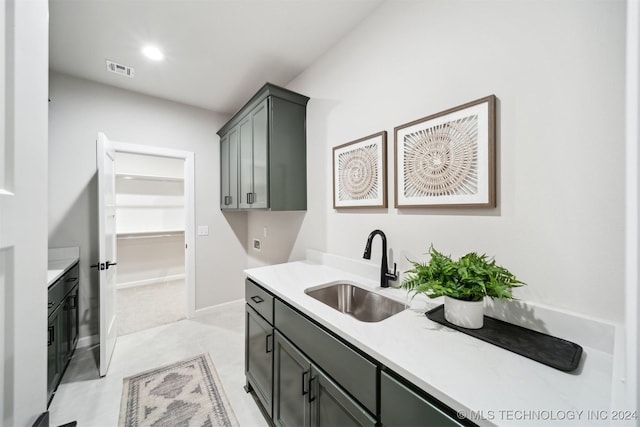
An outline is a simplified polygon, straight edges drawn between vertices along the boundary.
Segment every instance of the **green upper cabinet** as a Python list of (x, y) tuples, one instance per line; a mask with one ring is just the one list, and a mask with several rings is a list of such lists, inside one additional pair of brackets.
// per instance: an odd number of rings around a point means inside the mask
[(310, 98), (268, 83), (217, 132), (220, 137), (221, 167), (221, 210), (251, 209), (284, 210), (306, 210), (306, 104)]
[(238, 209), (238, 134), (237, 129), (233, 129), (220, 140), (221, 174), (221, 209)]
[(250, 116), (242, 120), (238, 126), (239, 142), (239, 168), (238, 172), (239, 180), (238, 208), (251, 208), (253, 203), (251, 199), (255, 197), (254, 184), (254, 176), (256, 175), (254, 169), (253, 142), (252, 117)]

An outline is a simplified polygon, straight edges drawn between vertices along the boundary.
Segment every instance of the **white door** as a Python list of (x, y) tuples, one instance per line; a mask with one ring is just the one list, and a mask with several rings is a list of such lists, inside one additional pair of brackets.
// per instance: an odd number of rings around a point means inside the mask
[(47, 154), (48, 36), (47, 1), (0, 0), (0, 426), (31, 426), (39, 415), (46, 411), (47, 401), (47, 292)]
[(115, 151), (111, 143), (103, 133), (99, 133), (97, 144), (98, 188), (99, 259), (97, 266), (99, 270), (100, 310), (100, 375), (105, 376), (109, 366), (116, 343), (117, 333), (116, 308), (116, 276), (117, 272), (115, 198)]
[[(7, 188), (5, 181), (7, 175), (5, 171), (8, 165), (6, 157), (5, 138), (5, 91), (4, 78), (0, 82), (0, 97), (3, 101), (0, 105), (0, 301), (7, 301), (5, 289), (9, 286), (10, 274), (8, 262), (9, 252), (14, 246), (14, 238), (9, 232), (13, 225), (8, 218), (13, 216), (15, 197)], [(4, 403), (6, 399), (4, 395), (5, 385), (4, 373), (7, 360), (5, 345), (5, 331), (9, 325), (5, 325), (5, 303), (0, 303), (0, 324), (0, 367), (0, 423), (6, 422)], [(5, 75), (5, 8), (3, 4), (0, 8), (0, 71)]]

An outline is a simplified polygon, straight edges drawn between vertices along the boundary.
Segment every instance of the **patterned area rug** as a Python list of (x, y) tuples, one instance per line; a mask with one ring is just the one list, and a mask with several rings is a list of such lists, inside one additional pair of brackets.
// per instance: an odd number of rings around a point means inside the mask
[(170, 365), (138, 374), (124, 379), (123, 394), (121, 404), (119, 427), (151, 426), (192, 427), (237, 427), (238, 423), (227, 399), (217, 374), (208, 354), (201, 355)]

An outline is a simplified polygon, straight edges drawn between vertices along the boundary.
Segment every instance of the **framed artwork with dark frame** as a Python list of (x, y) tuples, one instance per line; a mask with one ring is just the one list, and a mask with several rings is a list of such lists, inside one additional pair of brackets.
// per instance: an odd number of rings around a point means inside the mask
[(495, 207), (495, 169), (496, 99), (495, 95), (491, 95), (399, 126), (394, 129), (395, 143), (394, 147), (395, 159), (395, 208), (451, 207)]
[(354, 141), (349, 142), (333, 148), (333, 205), (334, 209), (343, 208), (358, 208), (387, 207), (386, 168), (387, 132), (383, 131)]

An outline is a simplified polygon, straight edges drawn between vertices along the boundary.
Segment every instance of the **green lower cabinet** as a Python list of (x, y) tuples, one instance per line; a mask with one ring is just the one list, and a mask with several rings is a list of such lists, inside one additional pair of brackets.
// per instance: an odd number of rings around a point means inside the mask
[(376, 424), (375, 420), (352, 399), (336, 384), (314, 366), (311, 371), (310, 388), (312, 394), (310, 398), (311, 402), (311, 426), (330, 427), (364, 426), (374, 427)]
[(63, 367), (60, 358), (62, 321), (62, 310), (59, 306), (53, 313), (48, 316), (47, 359), (48, 372), (47, 391), (47, 402), (50, 402), (54, 392), (61, 378), (62, 370)]
[(286, 427), (375, 427), (375, 419), (364, 410), (335, 383), (321, 371), (291, 343), (276, 331), (274, 359), (274, 402), (273, 421), (275, 425)]
[(268, 414), (271, 415), (272, 411), (272, 363), (274, 339), (272, 326), (267, 322), (254, 310), (248, 305), (246, 305), (246, 338), (245, 371), (246, 377), (248, 382), (255, 392)]
[(437, 407), (426, 399), (385, 372), (381, 372), (381, 412), (380, 416), (382, 425), (386, 427), (405, 427), (428, 426), (446, 427), (453, 426), (464, 426), (460, 422)]
[(274, 394), (273, 421), (276, 426), (289, 427), (310, 427), (311, 423), (309, 400), (309, 382), (311, 370), (311, 362), (295, 347), (276, 330), (274, 348)]
[(69, 338), (67, 341), (68, 345), (67, 356), (69, 359), (76, 348), (79, 337), (79, 286), (75, 286), (66, 298), (65, 305), (66, 314), (68, 319), (68, 332)]
[(454, 410), (433, 398), (413, 384), (351, 346), (336, 335), (251, 281), (247, 281), (246, 330), (246, 375), (248, 384), (255, 392), (276, 427), (439, 427), (476, 426), (468, 420), (458, 420)]
[(47, 366), (48, 375), (47, 380), (47, 407), (51, 402), (55, 392), (70, 361), (77, 344), (78, 339), (79, 313), (78, 309), (79, 275), (79, 263), (75, 264), (48, 288), (48, 309)]
[(321, 328), (295, 310), (276, 299), (274, 306), (274, 326), (280, 332), (338, 384), (371, 413), (376, 413), (377, 396), (376, 391), (377, 366), (349, 347), (327, 331)]

